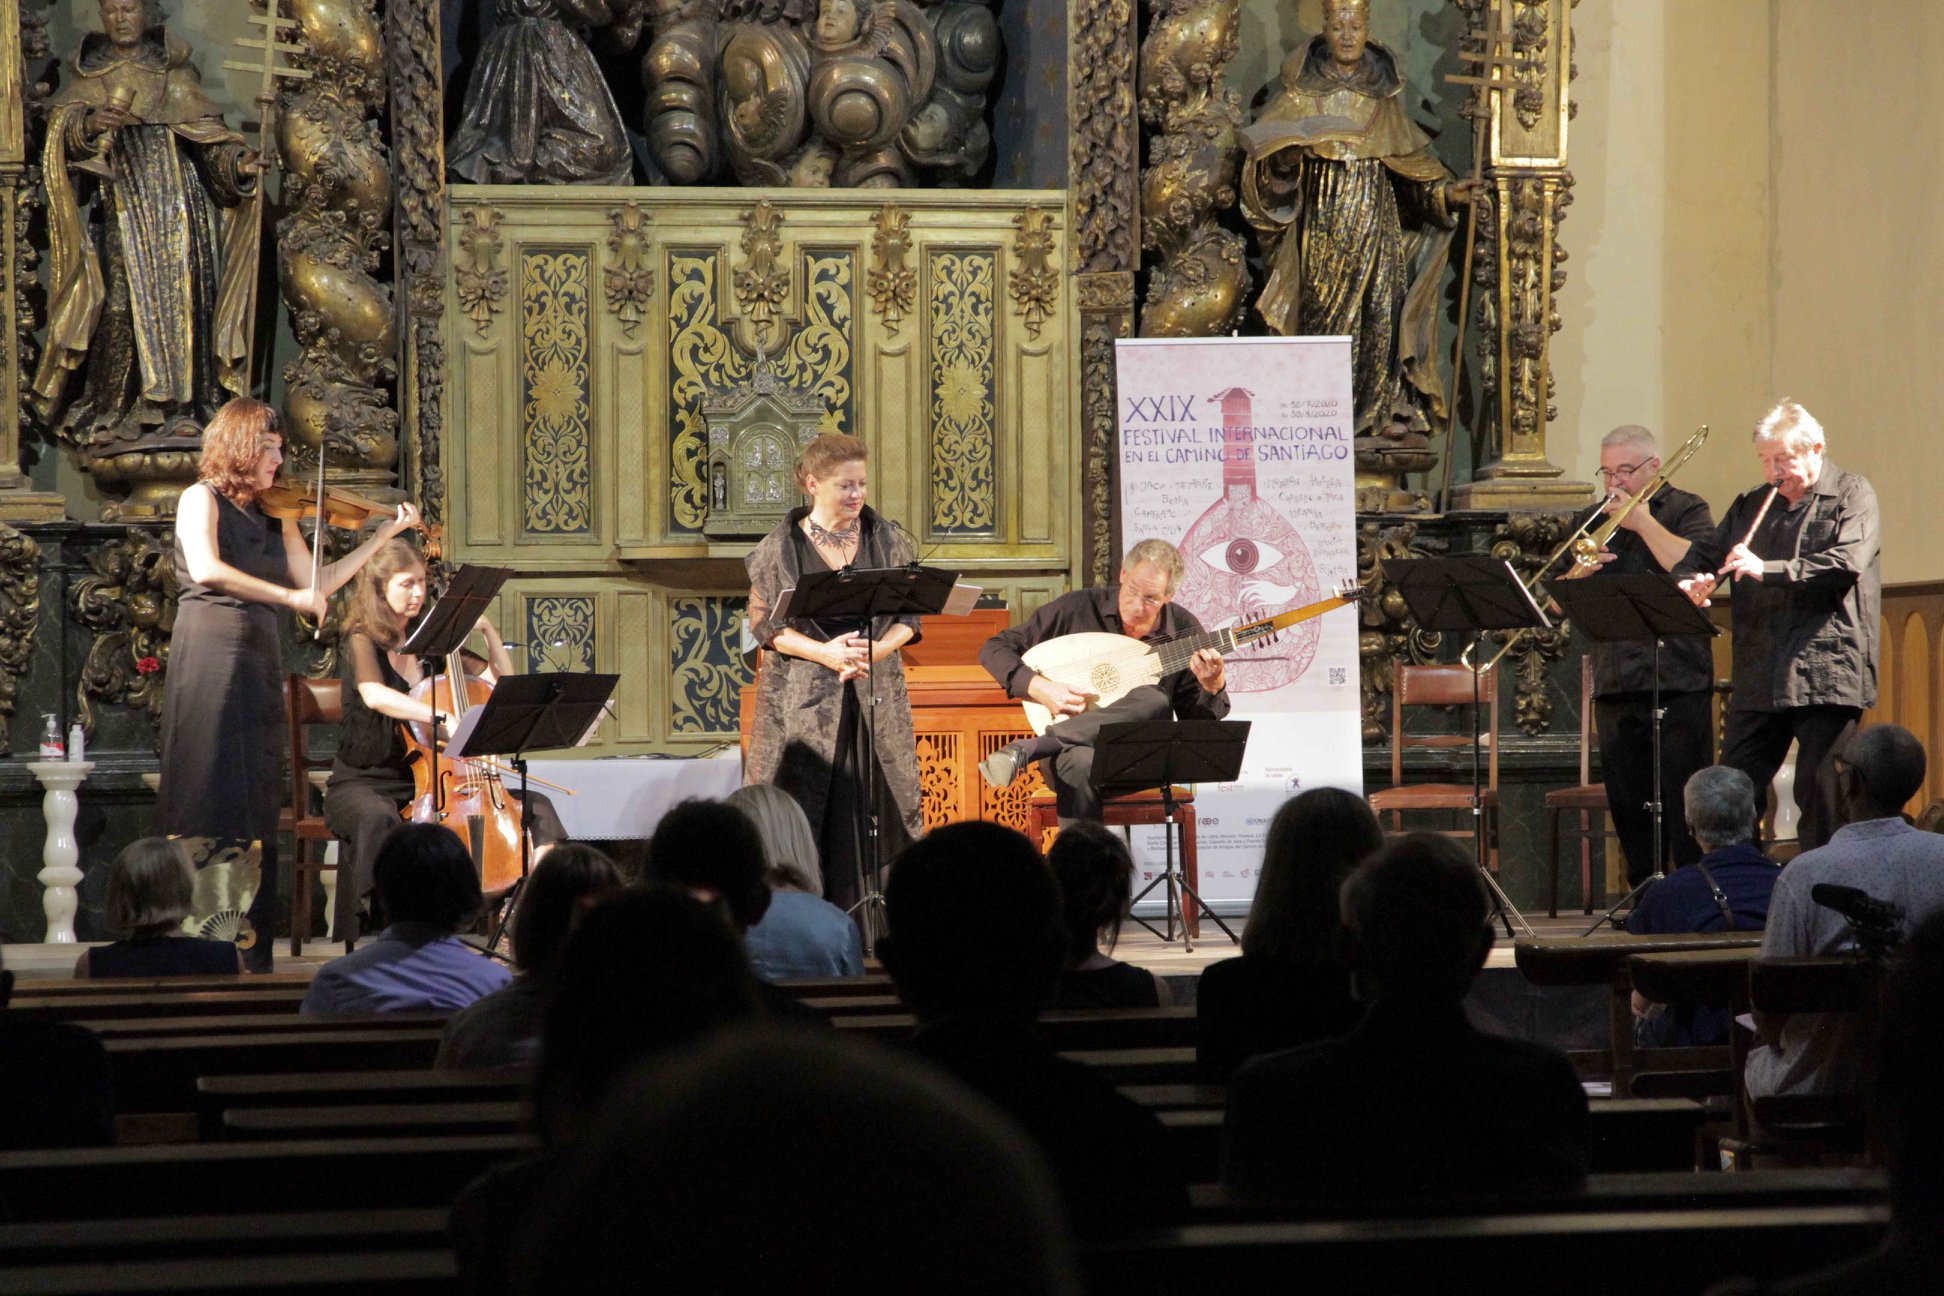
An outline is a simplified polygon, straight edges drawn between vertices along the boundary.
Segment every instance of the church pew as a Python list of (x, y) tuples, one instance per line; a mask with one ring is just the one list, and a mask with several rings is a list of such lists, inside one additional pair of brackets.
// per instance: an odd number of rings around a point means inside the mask
[[(1192, 1046), (1196, 1032), (1195, 1010), (1190, 1008), (1048, 1011), (1039, 1020), (1039, 1037), (1057, 1051), (1081, 1049), (1117, 1049)], [(889, 1014), (866, 1014), (835, 1018), (832, 1023), (840, 1030), (871, 1038), (896, 1040), (916, 1029), (916, 1018), (907, 1013)]]
[(313, 973), (305, 972), (154, 978), (37, 979), (16, 981), (13, 1004), (34, 1003), (42, 1000), (74, 996), (131, 995), (154, 995), (206, 991), (250, 992), (276, 994), (308, 988)]
[(1466, 1217), (1192, 1225), (1080, 1248), (1081, 1269), (1089, 1290), (1145, 1296), (1228, 1296), (1242, 1273), (1252, 1288), (1354, 1294), (1411, 1291), (1510, 1290), (1583, 1296), (1682, 1296), (1739, 1273), (1774, 1278), (1814, 1269), (1865, 1251), (1880, 1237), (1890, 1218), (1887, 1205), (1851, 1205), (1721, 1211), (1691, 1210), (1600, 1214), (1552, 1213)]
[(126, 1296), (158, 1296), (225, 1292), (284, 1293), (297, 1296), (457, 1296), (461, 1291), (455, 1258), (448, 1244), (416, 1250), (362, 1252), (351, 1250), (239, 1257), (190, 1258), (126, 1262), (84, 1262), (23, 1268), (8, 1274), (8, 1291), (16, 1296), (96, 1296), (107, 1291)]
[(368, 1138), (413, 1135), (493, 1134), (517, 1132), (530, 1124), (530, 1108), (519, 1099), (470, 1101), (450, 1100), (419, 1103), (356, 1104), (347, 1103), (318, 1106), (272, 1106), (224, 1110), (220, 1118), (220, 1137), (235, 1140), (281, 1139)]
[(215, 1038), (234, 1035), (301, 1034), (348, 1030), (370, 1031), (443, 1029), (452, 1014), (447, 1012), (433, 1012), (307, 1016), (291, 1013), (242, 1014), (201, 1017), (160, 1017), (77, 1021), (73, 1023), (90, 1030), (103, 1040), (193, 1035)]
[(442, 1207), (276, 1212), (138, 1219), (106, 1219), (0, 1224), (0, 1268), (92, 1262), (208, 1258), (322, 1251), (430, 1250), (449, 1244), (449, 1209)]
[(225, 1111), (281, 1106), (321, 1107), (326, 1105), (419, 1104), (450, 1101), (464, 1102), (519, 1101), (531, 1087), (533, 1074), (530, 1070), (414, 1070), (295, 1072), (275, 1074), (208, 1075), (197, 1079), (195, 1101), (198, 1123), (203, 1138), (223, 1138), (222, 1117)]
[[(1611, 1172), (1693, 1169), (1696, 1159), (1696, 1136), (1705, 1114), (1701, 1105), (1684, 1099), (1614, 1099), (1589, 1102), (1588, 1149), (1590, 1171)], [(1224, 1112), (1219, 1108), (1158, 1110), (1156, 1116), (1169, 1135), (1178, 1159), (1192, 1183), (1218, 1179)], [(1409, 1165), (1399, 1166), (1399, 1175), (1409, 1175)]]
[(193, 1111), (197, 1078), (210, 1075), (288, 1071), (426, 1069), (433, 1064), (442, 1034), (440, 1027), (404, 1029), (330, 1029), (211, 1035), (171, 1035), (104, 1040), (110, 1064), (117, 1113)]
[(307, 989), (302, 986), (286, 986), (264, 991), (224, 990), (144, 991), (128, 994), (64, 995), (9, 1004), (8, 1013), (20, 1020), (85, 1022), (94, 1020), (231, 1015), (263, 1015), (277, 1013), (296, 1016)]
[(537, 1145), (530, 1135), (502, 1134), (258, 1141), (0, 1153), (0, 1211), (14, 1222), (244, 1213), (272, 1204), (280, 1211), (330, 1210), (354, 1201), (361, 1208), (448, 1206), (460, 1188), (494, 1164), (530, 1153)]
[(1373, 1218), (1547, 1212), (1596, 1214), (1694, 1209), (1715, 1211), (1888, 1204), (1889, 1191), (1886, 1173), (1876, 1168), (1793, 1167), (1765, 1169), (1744, 1174), (1703, 1173), (1690, 1170), (1590, 1174), (1580, 1193), (1548, 1196), (1540, 1200), (1498, 1200), (1470, 1197), (1439, 1203), (1374, 1204), (1325, 1195), (1314, 1201), (1289, 1203), (1234, 1194), (1220, 1183), (1206, 1182), (1190, 1186), (1191, 1222), (1208, 1223), (1304, 1219)]
[(1626, 960), (1637, 955), (1713, 949), (1758, 948), (1761, 932), (1744, 932), (1639, 936), (1619, 931), (1586, 937), (1530, 938), (1514, 942), (1515, 963), (1522, 975), (1536, 986), (1608, 985), (1610, 1073), (1615, 1098), (1632, 1096), (1632, 1078), (1641, 1068), (1687, 1070), (1708, 1069), (1719, 1062), (1713, 1059), (1697, 1067), (1693, 1059), (1671, 1056), (1673, 1050), (1656, 1050), (1644, 1056), (1636, 1053), (1633, 1042), (1632, 985)]
[(1060, 1055), (1090, 1068), (1093, 1074), (1114, 1086), (1144, 1084), (1191, 1084), (1199, 1075), (1193, 1046), (1181, 1047), (1083, 1049), (1061, 1050)]

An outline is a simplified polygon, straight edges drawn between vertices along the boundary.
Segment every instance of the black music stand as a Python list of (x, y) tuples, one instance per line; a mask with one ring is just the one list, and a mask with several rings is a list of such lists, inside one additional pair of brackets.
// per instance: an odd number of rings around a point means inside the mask
[(531, 867), (530, 786), (526, 756), (529, 752), (576, 747), (602, 715), (620, 676), (612, 674), (541, 673), (509, 676), (498, 681), (488, 701), (469, 717), (467, 733), (461, 735), (449, 754), (458, 759), (506, 756), (520, 779), (521, 823), (521, 875), (499, 906), (500, 917), (489, 936), (488, 951), (492, 950), (516, 905)]
[[(1240, 940), (1188, 882), (1178, 865), (1176, 837), (1181, 830), (1172, 793), (1176, 783), (1232, 782), (1240, 776), (1251, 722), (1196, 719), (1121, 723), (1102, 726), (1097, 734), (1090, 782), (1101, 801), (1110, 796), (1159, 788), (1164, 810), (1164, 872), (1129, 901), (1129, 917), (1171, 945), (1177, 913), (1181, 921), (1184, 952), (1193, 952), (1187, 905), (1191, 899), (1198, 914), (1210, 918), (1234, 943)], [(1131, 912), (1132, 906), (1163, 883), (1166, 887), (1166, 932)]]
[[(957, 584), (957, 573), (916, 563), (884, 568), (843, 567), (835, 571), (803, 573), (795, 587), (784, 591), (771, 615), (778, 623), (794, 619), (854, 623), (865, 639), (874, 641), (873, 627), (879, 618), (941, 614), (958, 599), (968, 611), (978, 592)], [(865, 796), (859, 801), (858, 845), (855, 863), (858, 899), (849, 912), (858, 915), (867, 955), (874, 950), (882, 898), (876, 887), (881, 870), (879, 762), (877, 754), (875, 660), (869, 660), (865, 677), (868, 743)]]
[[(425, 613), (398, 649), (399, 653), (432, 661), (430, 697), (436, 697), (437, 680), (448, 657), (462, 647), (506, 581), (515, 573), (509, 568), (464, 565), (451, 575), (445, 591)], [(440, 743), (437, 721), (428, 726), (435, 775), (437, 771)], [(433, 781), (434, 808), (442, 810), (443, 782), (435, 776)]]
[(1665, 877), (1662, 730), (1665, 712), (1661, 702), (1661, 651), (1665, 638), (1719, 635), (1720, 631), (1709, 616), (1686, 596), (1673, 576), (1660, 573), (1602, 574), (1593, 579), (1559, 580), (1547, 584), (1550, 592), (1566, 614), (1591, 642), (1602, 643), (1651, 639), (1653, 643), (1652, 734), (1652, 793), (1647, 808), (1653, 821), (1653, 872), (1599, 917), (1582, 935), (1589, 935), (1610, 922), (1621, 907), (1630, 907), (1649, 885)]
[(1472, 636), (1472, 785), (1471, 808), (1474, 830), (1474, 864), (1493, 898), (1509, 939), (1514, 935), (1513, 920), (1530, 936), (1534, 931), (1492, 875), (1485, 857), (1482, 809), (1480, 659), (1484, 634), (1488, 631), (1548, 628), (1552, 624), (1507, 562), (1477, 554), (1436, 559), (1386, 559), (1382, 564), (1386, 578), (1397, 589), (1421, 630), (1465, 632)]

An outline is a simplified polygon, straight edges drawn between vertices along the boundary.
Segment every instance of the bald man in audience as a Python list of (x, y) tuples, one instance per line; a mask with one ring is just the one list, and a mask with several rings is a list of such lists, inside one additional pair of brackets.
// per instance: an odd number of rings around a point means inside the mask
[[(1902, 910), (1905, 933), (1944, 907), (1944, 836), (1917, 830), (1902, 817), (1903, 808), (1924, 786), (1927, 756), (1915, 736), (1898, 725), (1882, 724), (1860, 730), (1833, 764), (1835, 786), (1847, 820), (1822, 847), (1802, 853), (1783, 868), (1773, 892), (1761, 952), (1766, 959), (1846, 954), (1857, 948), (1851, 925), (1842, 915), (1815, 902), (1811, 889), (1826, 882), (1854, 888)], [(1761, 1037), (1745, 1063), (1744, 1082), (1751, 1097), (1791, 1094), (1842, 1094), (1856, 1091), (1861, 1076), (1862, 1040), (1855, 1014), (1802, 1013), (1756, 1019)]]

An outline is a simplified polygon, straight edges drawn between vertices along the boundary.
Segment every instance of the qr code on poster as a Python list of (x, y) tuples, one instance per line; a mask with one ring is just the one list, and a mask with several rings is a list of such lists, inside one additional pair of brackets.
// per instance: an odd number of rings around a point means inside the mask
[(1328, 668), (1328, 681), (1331, 686), (1343, 685), (1346, 681), (1346, 674), (1347, 668), (1340, 666), (1333, 666)]

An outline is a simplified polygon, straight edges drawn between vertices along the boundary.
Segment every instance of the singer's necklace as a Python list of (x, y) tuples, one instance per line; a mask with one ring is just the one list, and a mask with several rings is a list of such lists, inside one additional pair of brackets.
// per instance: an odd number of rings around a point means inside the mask
[(841, 548), (857, 538), (859, 530), (859, 520), (854, 518), (848, 526), (835, 530), (828, 529), (822, 526), (812, 517), (805, 517), (810, 536), (814, 544)]

